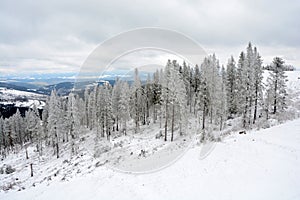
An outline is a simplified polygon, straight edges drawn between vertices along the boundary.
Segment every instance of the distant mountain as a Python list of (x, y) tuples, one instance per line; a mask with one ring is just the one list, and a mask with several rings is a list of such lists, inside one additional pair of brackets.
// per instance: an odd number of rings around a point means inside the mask
[(0, 82), (0, 87), (4, 87), (4, 88), (17, 90), (24, 91), (28, 91), (28, 88), (24, 86), (20, 86), (18, 83), (17, 85), (12, 83)]
[(56, 89), (57, 93), (57, 94), (62, 95), (62, 96), (67, 95), (75, 88), (77, 92), (82, 93), (85, 88), (94, 86), (96, 84), (101, 85), (105, 82), (109, 82), (111, 85), (115, 85), (115, 80), (104, 80), (100, 81), (91, 81), (71, 82), (62, 82), (55, 84), (51, 84), (44, 86), (23, 82), (16, 81), (12, 82), (13, 81), (5, 82), (0, 82), (0, 87), (10, 89), (21, 91), (31, 92), (39, 94), (50, 95), (52, 90)]

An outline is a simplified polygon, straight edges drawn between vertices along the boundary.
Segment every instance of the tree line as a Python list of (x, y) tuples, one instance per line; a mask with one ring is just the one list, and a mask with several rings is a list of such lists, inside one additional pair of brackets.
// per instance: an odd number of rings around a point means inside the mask
[(268, 120), (271, 116), (284, 111), (287, 107), (286, 102), (287, 98), (285, 68), (284, 62), (281, 58), (275, 57), (272, 64), (268, 68), (270, 73), (266, 84), (263, 83), (263, 72), (262, 59), (256, 47), (249, 43), (245, 51), (241, 52), (237, 61), (232, 56), (228, 60), (227, 66), (221, 66), (215, 55), (207, 56), (201, 64), (193, 67), (185, 62), (180, 64), (175, 60), (168, 60), (164, 69), (158, 70), (153, 74), (149, 74), (147, 80), (141, 80), (137, 69), (135, 69), (133, 84), (117, 78), (113, 86), (107, 82), (101, 85), (97, 84), (86, 88), (82, 97), (75, 93), (71, 93), (67, 96), (59, 96), (54, 89), (48, 98), (41, 115), (36, 107), (30, 108), (23, 118), (18, 110), (12, 117), (4, 119), (0, 117), (0, 149), (3, 156), (10, 152), (23, 148), (30, 144), (35, 144), (38, 152), (42, 155), (44, 147), (51, 147), (55, 156), (59, 158), (62, 144), (67, 143), (71, 144), (71, 153), (77, 155), (81, 128), (85, 127), (96, 132), (98, 137), (110, 140), (111, 137), (130, 134), (138, 134), (141, 130), (141, 126), (159, 124), (163, 141), (175, 140), (175, 133), (178, 137), (185, 135), (189, 119), (197, 118), (201, 125), (202, 133), (209, 137), (209, 132), (224, 129), (225, 123), (228, 119), (239, 119), (241, 128), (250, 129), (260, 119)]

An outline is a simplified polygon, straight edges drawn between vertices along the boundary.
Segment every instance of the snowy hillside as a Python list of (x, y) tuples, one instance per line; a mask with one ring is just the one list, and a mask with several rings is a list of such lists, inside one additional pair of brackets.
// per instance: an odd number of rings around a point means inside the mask
[[(202, 196), (206, 199), (285, 199), (298, 198), (299, 179), (300, 129), (300, 119), (291, 121), (300, 117), (300, 103), (299, 72), (287, 72), (287, 79), (283, 71), (279, 70), (283, 62), (280, 58), (274, 58), (274, 66), (278, 66), (269, 77), (267, 72), (262, 70), (260, 65), (254, 65), (256, 70), (251, 70), (251, 65), (241, 65), (236, 70), (234, 61), (232, 57), (226, 72), (223, 67), (219, 75), (218, 61), (214, 55), (208, 57), (201, 66), (202, 77), (198, 66), (193, 69), (169, 60), (164, 70), (158, 71), (144, 83), (140, 80), (138, 69), (135, 69), (134, 82), (130, 84), (118, 79), (113, 86), (108, 82), (102, 85), (96, 84), (90, 88), (86, 88), (82, 96), (72, 93), (67, 96), (60, 96), (54, 90), (46, 101), (41, 117), (37, 108), (29, 109), (23, 118), (19, 112), (9, 118), (0, 118), (0, 151), (1, 155), (0, 176), (0, 198), (9, 199), (141, 199), (198, 199)], [(256, 57), (248, 56), (248, 63), (260, 63), (260, 58), (257, 53)], [(12, 95), (23, 95), (3, 89), (7, 99)], [(37, 101), (41, 96), (32, 96), (32, 101)], [(252, 55), (250, 43), (247, 54)]]
[[(195, 144), (184, 156), (175, 163), (169, 167), (154, 173), (136, 175), (117, 172), (112, 170), (105, 165), (90, 171), (89, 168), (81, 167), (80, 170), (84, 175), (68, 180), (63, 181), (54, 176), (54, 171), (48, 174), (53, 178), (34, 187), (33, 186), (23, 191), (0, 192), (0, 199), (12, 200), (17, 199), (27, 200), (68, 199), (142, 199), (256, 199), (300, 199), (300, 194), (299, 190), (300, 186), (300, 119), (277, 126), (263, 130), (250, 132), (245, 135), (235, 134), (227, 137), (221, 142), (217, 143), (212, 152), (204, 159), (199, 158), (202, 147)], [(29, 173), (29, 170), (23, 170), (24, 176)], [(92, 161), (86, 160), (87, 163), (93, 164)], [(86, 156), (83, 156), (80, 160), (84, 160)], [(28, 180), (33, 182), (32, 177)], [(69, 162), (64, 165), (70, 165)]]
[(0, 104), (5, 105), (9, 104), (13, 104), (17, 107), (33, 107), (33, 105), (38, 106), (36, 107), (42, 108), (45, 104), (46, 96), (44, 95), (31, 92), (17, 90), (13, 89), (9, 89), (2, 87), (0, 87)]

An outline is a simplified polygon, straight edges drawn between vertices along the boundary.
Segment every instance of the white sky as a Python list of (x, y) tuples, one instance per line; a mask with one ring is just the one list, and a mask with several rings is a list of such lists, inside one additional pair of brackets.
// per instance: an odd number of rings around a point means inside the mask
[(296, 0), (279, 1), (269, 0), (264, 1), (258, 0), (231, 0), (227, 1), (217, 0), (191, 0), (183, 1), (175, 0), (155, 1), (134, 1), (130, 0), (116, 1), (109, 0), (93, 1), (67, 1), (61, 0), (43, 1), (32, 1), (0, 0), (0, 74), (53, 73), (76, 72), (89, 54), (99, 43), (121, 32), (140, 27), (160, 27), (175, 30), (183, 33), (194, 39), (210, 54), (215, 52), (222, 64), (226, 64), (228, 58), (232, 55), (237, 59), (240, 51), (244, 50), (250, 40), (258, 49), (264, 60), (264, 64), (269, 64), (274, 56), (282, 56), (288, 63), (300, 68), (300, 27), (299, 23), (300, 15), (300, 1)]

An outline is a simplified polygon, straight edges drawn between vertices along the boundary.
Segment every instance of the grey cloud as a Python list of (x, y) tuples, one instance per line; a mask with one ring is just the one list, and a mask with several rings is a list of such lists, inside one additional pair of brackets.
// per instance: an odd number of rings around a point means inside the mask
[[(120, 32), (139, 27), (159, 27), (177, 30), (190, 36), (205, 46), (212, 47), (222, 47), (224, 52), (227, 48), (245, 46), (249, 40), (260, 47), (280, 47), (284, 52), (284, 47), (300, 49), (299, 25), (300, 13), (300, 2), (292, 0), (283, 1), (271, 0), (262, 1), (258, 0), (245, 1), (237, 0), (224, 1), (220, 0), (182, 1), (177, 0), (155, 1), (132, 1), (128, 0), (118, 1), (103, 0), (99, 1), (64, 1), (60, 0), (46, 1), (34, 1), (30, 0), (18, 1), (13, 0), (9, 1), (3, 0), (0, 7), (0, 57), (6, 63), (16, 57), (22, 57), (35, 60), (45, 59), (45, 68), (50, 66), (46, 64), (47, 59), (54, 59), (53, 63), (60, 65), (59, 59), (54, 58), (58, 56), (65, 56), (66, 60), (77, 55), (76, 63), (68, 64), (79, 67), (88, 53), (100, 42)], [(22, 62), (18, 59), (12, 62), (17, 68)], [(300, 59), (292, 62), (300, 64)], [(267, 51), (272, 55), (278, 52)], [(1, 64), (0, 69), (6, 67)], [(33, 66), (37, 65), (32, 62)]]

